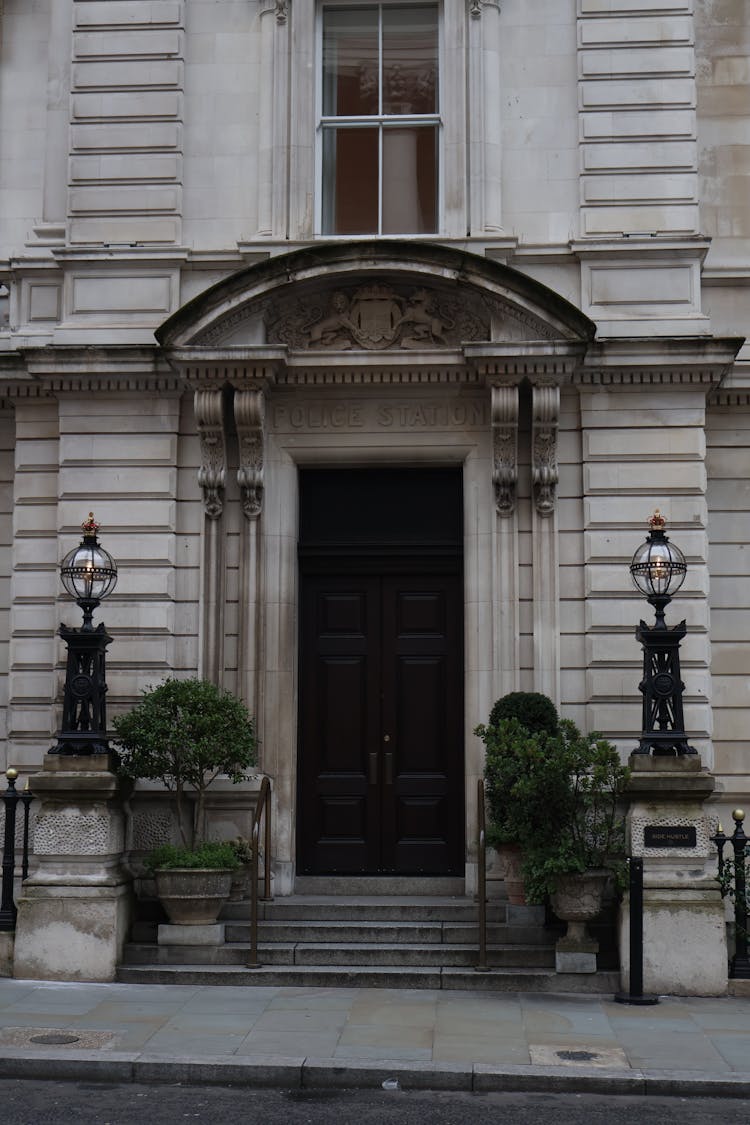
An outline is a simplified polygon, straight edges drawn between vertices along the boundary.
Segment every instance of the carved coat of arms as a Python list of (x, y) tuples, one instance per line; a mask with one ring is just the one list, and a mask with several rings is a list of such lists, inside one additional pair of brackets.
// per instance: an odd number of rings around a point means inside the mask
[(314, 349), (353, 349), (376, 350), (398, 347), (415, 349), (454, 346), (463, 341), (488, 338), (489, 316), (486, 309), (471, 306), (459, 297), (444, 296), (424, 288), (401, 291), (381, 282), (358, 287), (349, 294), (341, 288), (332, 292), (326, 306), (297, 302), (295, 308), (277, 309), (278, 314), (268, 325), (269, 339), (297, 348)]

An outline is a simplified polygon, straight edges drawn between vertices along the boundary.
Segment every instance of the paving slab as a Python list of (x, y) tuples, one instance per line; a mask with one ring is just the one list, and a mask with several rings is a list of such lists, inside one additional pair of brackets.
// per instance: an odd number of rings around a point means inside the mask
[(601, 1092), (623, 1094), (750, 1097), (750, 997), (700, 998), (664, 997), (656, 1007), (641, 1008), (616, 1004), (610, 996), (545, 993), (480, 993), (458, 990), (269, 985), (259, 988), (190, 985), (90, 984), (0, 980), (0, 1076), (131, 1082), (233, 1083), (294, 1089), (304, 1086), (362, 1086), (396, 1080), (403, 1088)]

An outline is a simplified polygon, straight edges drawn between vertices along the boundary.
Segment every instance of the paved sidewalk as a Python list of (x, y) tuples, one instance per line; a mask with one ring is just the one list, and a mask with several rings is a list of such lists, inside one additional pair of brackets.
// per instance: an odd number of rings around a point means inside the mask
[(750, 996), (711, 999), (665, 998), (655, 1007), (635, 1007), (594, 996), (418, 990), (50, 983), (1, 979), (0, 984), (0, 1077), (74, 1078), (124, 1082), (240, 1083), (288, 1088), (372, 1086), (395, 1080), (404, 1088), (472, 1090), (562, 1090), (636, 1094), (750, 1097)]

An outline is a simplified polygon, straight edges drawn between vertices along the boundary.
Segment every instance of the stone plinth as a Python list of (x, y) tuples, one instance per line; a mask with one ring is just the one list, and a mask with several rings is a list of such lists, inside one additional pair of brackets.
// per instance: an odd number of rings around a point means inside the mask
[[(630, 806), (626, 819), (630, 854), (644, 859), (644, 960), (643, 987), (646, 994), (723, 995), (727, 992), (728, 966), (724, 907), (710, 856), (712, 828), (703, 805), (714, 789), (714, 777), (701, 766), (700, 756), (666, 757), (633, 754), (630, 760), (632, 774), (628, 787)], [(620, 939), (623, 991), (630, 990), (629, 903), (627, 897), (621, 910)], [(686, 835), (691, 843), (669, 847), (669, 842)], [(662, 839), (664, 846), (651, 846)]]
[(53, 980), (112, 981), (129, 925), (131, 910), (130, 878), (121, 866), (124, 847), (124, 817), (120, 797), (121, 783), (114, 772), (111, 755), (61, 756), (47, 754), (42, 772), (30, 778), (30, 788), (41, 804), (34, 828), (33, 851), (39, 867), (24, 883), (18, 906), (14, 967), (14, 977)]

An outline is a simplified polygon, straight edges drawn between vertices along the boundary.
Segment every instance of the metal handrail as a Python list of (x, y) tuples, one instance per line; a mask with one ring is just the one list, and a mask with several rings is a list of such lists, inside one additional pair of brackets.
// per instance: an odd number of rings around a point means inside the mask
[[(251, 833), (252, 856), (251, 863), (251, 919), (250, 950), (247, 967), (256, 969), (260, 964), (258, 957), (258, 901), (268, 901), (272, 899), (271, 890), (271, 788), (269, 778), (263, 776), (253, 817)], [(264, 850), (263, 895), (258, 894), (259, 879), (260, 828), (261, 819), (264, 819)]]
[(479, 933), (479, 947), (476, 971), (488, 971), (487, 956), (487, 888), (486, 865), (486, 823), (484, 782), (480, 777), (477, 784), (477, 850), (478, 854), (477, 869), (478, 925)]

